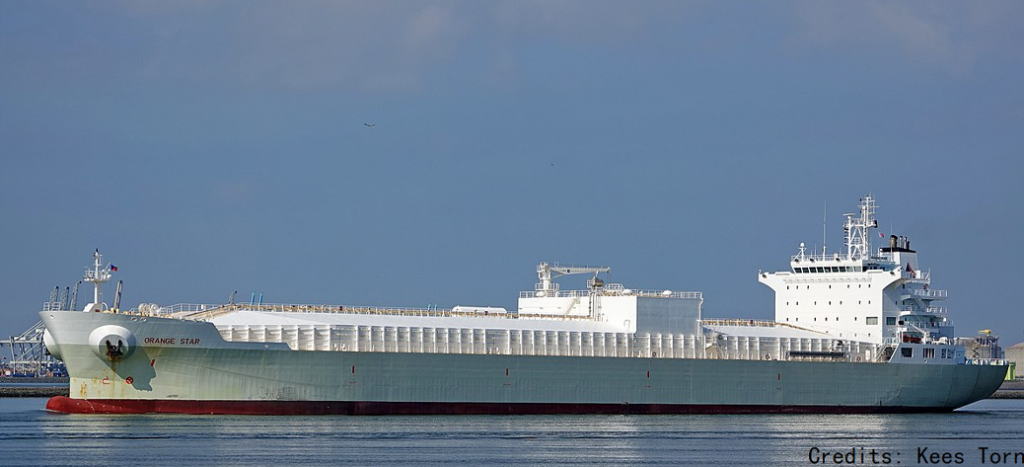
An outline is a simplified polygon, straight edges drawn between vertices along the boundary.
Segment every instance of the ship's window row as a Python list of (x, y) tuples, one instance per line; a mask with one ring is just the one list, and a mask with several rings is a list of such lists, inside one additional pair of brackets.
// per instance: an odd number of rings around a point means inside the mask
[(864, 272), (870, 269), (879, 269), (877, 268), (872, 268), (861, 266), (829, 266), (825, 267), (802, 267), (794, 268), (794, 273), (834, 273), (857, 272)]
[[(805, 289), (809, 290), (811, 288), (810, 285), (805, 285)], [(799, 290), (801, 286), (797, 285), (792, 287), (795, 287), (795, 289)], [(862, 284), (858, 284), (858, 288), (862, 288)], [(792, 286), (787, 285), (787, 289), (788, 291), (791, 287)], [(850, 288), (850, 284), (847, 284), (847, 288)], [(871, 288), (871, 284), (868, 284), (868, 288)], [(829, 289), (833, 288), (831, 287), (833, 286), (829, 285)]]
[[(865, 325), (878, 325), (878, 317), (866, 317)], [(799, 317), (794, 317), (795, 322), (799, 322)], [(840, 317), (835, 317), (836, 322), (840, 321)], [(784, 319), (788, 322), (790, 321), (789, 316)], [(817, 317), (813, 317), (813, 321), (817, 322)], [(824, 317), (824, 321), (828, 322), (828, 317)], [(858, 317), (854, 317), (854, 321), (858, 321)]]

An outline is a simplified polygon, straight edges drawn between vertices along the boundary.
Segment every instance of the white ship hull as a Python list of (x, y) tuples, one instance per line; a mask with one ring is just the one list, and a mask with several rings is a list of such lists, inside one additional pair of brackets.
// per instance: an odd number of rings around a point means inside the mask
[[(566, 413), (924, 412), (951, 410), (987, 397), (997, 389), (1007, 369), (1001, 366), (667, 358), (440, 354), (384, 352), (296, 351), (281, 343), (241, 343), (224, 341), (212, 324), (172, 319), (135, 317), (108, 313), (42, 312), (43, 322), (57, 341), (71, 377), (70, 398), (53, 398), (47, 408), (65, 412), (139, 413), (144, 412), (271, 414)], [(111, 324), (131, 331), (139, 347), (125, 359), (112, 362), (97, 356), (88, 343), (94, 329)]]
[[(73, 305), (52, 295), (40, 315), (48, 331), (44, 339), (51, 354), (64, 360), (71, 378), (70, 396), (51, 399), (48, 409), (67, 412), (159, 412), (260, 414), (575, 413), (918, 412), (952, 410), (990, 396), (1000, 386), (1008, 367), (970, 364), (954, 340), (953, 328), (942, 303), (947, 291), (935, 288), (906, 237), (889, 236), (889, 245), (875, 250), (870, 240), (877, 226), (874, 199), (861, 198), (859, 218), (846, 214), (845, 253), (807, 252), (803, 243), (786, 271), (758, 273), (758, 280), (776, 290), (776, 321), (708, 320), (701, 316), (702, 293), (667, 290), (636, 290), (598, 278), (611, 268), (539, 263), (535, 291), (520, 293), (518, 309), (457, 306), (447, 310), (309, 305), (265, 305), (252, 299), (249, 304), (160, 306), (148, 303), (121, 313), (117, 297), (111, 309), (101, 302), (100, 285), (110, 280), (116, 266), (103, 266), (98, 250), (83, 280), (94, 285), (93, 302), (76, 312)], [(586, 290), (562, 291), (554, 279), (571, 274), (593, 274)]]

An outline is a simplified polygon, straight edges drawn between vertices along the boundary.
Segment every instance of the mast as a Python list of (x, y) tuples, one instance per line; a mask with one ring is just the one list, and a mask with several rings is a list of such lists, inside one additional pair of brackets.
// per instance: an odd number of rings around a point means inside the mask
[(875, 202), (872, 196), (868, 195), (860, 200), (860, 213), (858, 218), (854, 218), (852, 213), (845, 214), (847, 218), (844, 228), (846, 235), (847, 259), (855, 260), (866, 259), (870, 257), (872, 246), (871, 236), (867, 233), (869, 228), (877, 228), (877, 221), (874, 217), (876, 207)]
[(87, 306), (85, 311), (93, 311), (97, 309), (101, 309), (100, 292), (100, 284), (107, 282), (111, 279), (111, 267), (101, 267), (102, 261), (102, 257), (97, 248), (94, 254), (94, 265), (92, 269), (87, 268), (82, 282), (90, 282), (94, 284), (94, 299), (92, 303)]

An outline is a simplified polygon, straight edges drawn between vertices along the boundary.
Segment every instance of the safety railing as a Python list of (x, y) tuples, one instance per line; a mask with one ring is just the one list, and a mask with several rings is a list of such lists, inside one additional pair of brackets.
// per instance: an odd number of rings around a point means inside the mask
[[(631, 296), (652, 297), (675, 298), (698, 299), (702, 298), (702, 292), (680, 292), (667, 290), (616, 289), (598, 292), (598, 296)], [(547, 297), (556, 298), (586, 298), (590, 296), (592, 292), (588, 290), (556, 290), (552, 291), (521, 291), (518, 298), (543, 298)]]
[(588, 316), (576, 316), (520, 313), (514, 312), (498, 313), (476, 310), (463, 311), (450, 309), (423, 308), (381, 307), (334, 305), (292, 304), (230, 304), (220, 305), (198, 304), (176, 304), (171, 306), (137, 310), (131, 310), (124, 313), (151, 316), (163, 316), (181, 319), (196, 320), (207, 320), (229, 313), (247, 311), (266, 313), (319, 313), (398, 316), (411, 317), (465, 317), (499, 319), (538, 319), (574, 321), (579, 320), (593, 320)]

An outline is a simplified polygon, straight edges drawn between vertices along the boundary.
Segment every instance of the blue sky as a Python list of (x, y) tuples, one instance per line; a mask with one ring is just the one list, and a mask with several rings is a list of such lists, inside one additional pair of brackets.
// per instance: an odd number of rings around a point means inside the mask
[(784, 270), (800, 242), (820, 246), (824, 213), (830, 250), (842, 246), (841, 217), (869, 192), (878, 198), (881, 230), (910, 237), (937, 289), (949, 289), (948, 306), (959, 336), (993, 328), (1007, 345), (1024, 340), (1024, 315), (1017, 304), (1024, 260), (1019, 242), (1024, 219), (1024, 3), (1012, 1), (960, 2), (641, 2), (543, 1), (491, 2), (191, 2), (0, 2), (0, 294), (0, 334), (15, 334), (37, 321), (36, 312), (53, 287), (74, 284), (98, 247), (118, 267), (126, 304), (223, 303), (231, 292), (264, 294), (266, 302), (404, 306), (515, 305), (518, 290), (532, 290), (538, 261), (612, 266), (612, 280), (637, 288), (703, 291), (706, 317), (771, 318), (772, 292), (755, 280), (758, 270)]

